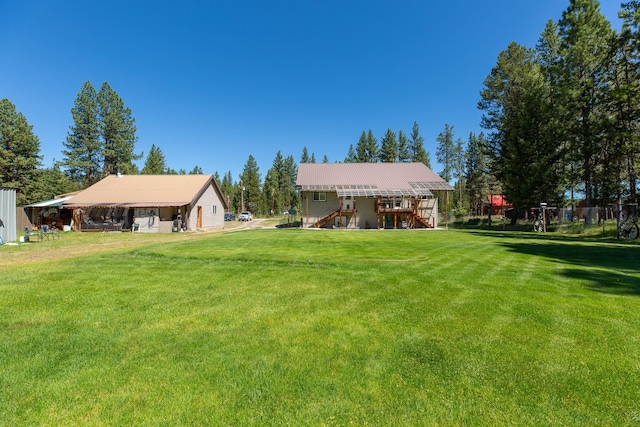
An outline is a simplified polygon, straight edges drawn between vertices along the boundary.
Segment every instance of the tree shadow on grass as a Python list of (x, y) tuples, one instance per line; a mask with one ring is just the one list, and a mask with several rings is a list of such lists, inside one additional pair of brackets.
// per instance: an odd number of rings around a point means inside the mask
[(608, 293), (618, 295), (627, 295), (640, 296), (640, 278), (629, 275), (608, 271), (588, 269), (566, 269), (562, 274), (567, 277), (580, 280), (584, 280), (589, 282), (589, 288), (597, 292)]
[(546, 235), (534, 233), (498, 233), (486, 232), (481, 234), (496, 238), (500, 245), (511, 251), (528, 255), (547, 258), (555, 262), (567, 265), (562, 274), (567, 277), (588, 281), (592, 290), (621, 295), (631, 295), (640, 296), (640, 246), (633, 243), (629, 244), (609, 239), (590, 239), (558, 235)]

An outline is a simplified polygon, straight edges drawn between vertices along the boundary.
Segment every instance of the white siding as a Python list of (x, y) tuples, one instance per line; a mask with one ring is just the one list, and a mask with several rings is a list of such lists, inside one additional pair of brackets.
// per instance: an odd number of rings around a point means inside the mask
[(202, 228), (219, 228), (224, 226), (224, 207), (213, 186), (214, 185), (210, 185), (198, 200), (194, 204), (191, 208), (188, 221), (188, 229), (193, 230), (197, 229), (198, 206), (200, 206), (202, 211)]

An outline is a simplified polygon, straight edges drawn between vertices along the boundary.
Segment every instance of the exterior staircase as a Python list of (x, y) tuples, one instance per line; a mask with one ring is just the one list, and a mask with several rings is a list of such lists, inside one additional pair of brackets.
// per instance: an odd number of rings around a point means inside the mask
[(319, 228), (326, 224), (328, 222), (335, 218), (337, 216), (338, 216), (341, 211), (339, 209), (334, 211), (322, 218), (317, 221), (313, 224), (312, 223), (311, 228)]
[(410, 215), (413, 220), (414, 221), (422, 225), (427, 228), (433, 228), (433, 225), (428, 222), (427, 220), (415, 213), (411, 213)]

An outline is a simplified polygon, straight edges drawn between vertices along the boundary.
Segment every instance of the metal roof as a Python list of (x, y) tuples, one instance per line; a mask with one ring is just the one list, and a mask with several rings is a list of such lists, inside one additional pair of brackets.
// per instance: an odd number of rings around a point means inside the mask
[(398, 196), (433, 197), (433, 191), (450, 191), (454, 190), (447, 182), (422, 163), (333, 163), (319, 164), (301, 163), (298, 169), (297, 187), (304, 191), (337, 192), (339, 197), (350, 196), (366, 197), (371, 196)]
[(160, 207), (185, 206), (194, 203), (206, 189), (208, 185), (213, 185), (222, 203), (226, 209), (226, 202), (213, 175), (195, 175), (110, 175), (76, 195), (69, 201), (65, 202), (63, 206), (69, 208), (100, 207)]
[(418, 197), (425, 196), (429, 197), (433, 195), (427, 188), (419, 189), (382, 189), (372, 185), (367, 186), (363, 185), (353, 185), (351, 186), (336, 186), (331, 190), (327, 191), (337, 191), (338, 197), (344, 197), (348, 196), (355, 197), (365, 197), (386, 196), (390, 197), (397, 196), (399, 197), (404, 196), (413, 196)]
[(26, 205), (24, 207), (38, 208), (45, 207), (58, 207), (62, 206), (65, 201), (69, 200), (74, 197), (72, 196), (64, 196), (66, 197), (62, 197)]

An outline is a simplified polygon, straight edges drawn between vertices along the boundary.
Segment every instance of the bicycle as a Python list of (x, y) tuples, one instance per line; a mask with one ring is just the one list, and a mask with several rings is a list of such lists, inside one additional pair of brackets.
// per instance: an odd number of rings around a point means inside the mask
[(536, 232), (544, 232), (544, 222), (542, 213), (538, 213), (534, 221), (533, 226), (533, 231)]
[(633, 240), (637, 239), (640, 234), (640, 230), (635, 215), (631, 215), (625, 210), (620, 210), (618, 213), (618, 238), (622, 240)]

